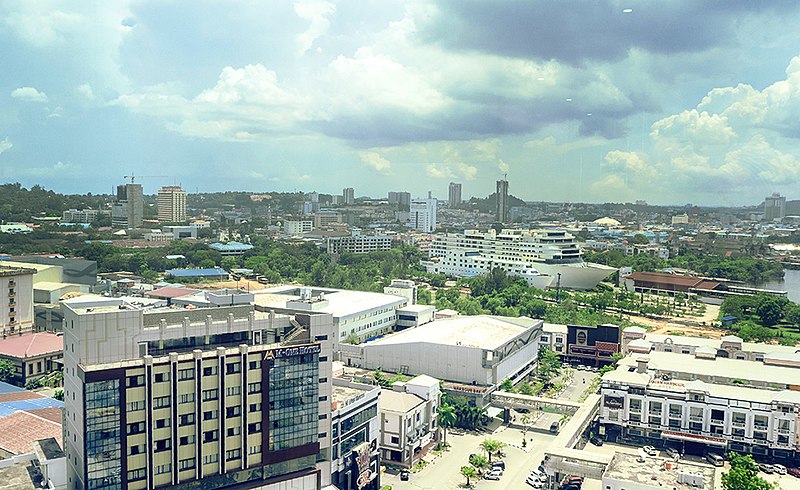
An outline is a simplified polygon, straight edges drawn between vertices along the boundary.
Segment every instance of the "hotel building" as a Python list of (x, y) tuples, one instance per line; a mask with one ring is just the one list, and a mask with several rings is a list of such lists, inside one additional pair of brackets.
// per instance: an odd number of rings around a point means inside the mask
[(251, 304), (196, 309), (136, 307), (114, 298), (87, 297), (85, 302), (64, 303), (65, 390), (64, 435), (69, 489), (203, 489), (207, 488), (266, 489), (317, 489), (330, 485), (331, 341), (333, 324), (331, 315), (312, 313), (284, 315), (258, 310)]

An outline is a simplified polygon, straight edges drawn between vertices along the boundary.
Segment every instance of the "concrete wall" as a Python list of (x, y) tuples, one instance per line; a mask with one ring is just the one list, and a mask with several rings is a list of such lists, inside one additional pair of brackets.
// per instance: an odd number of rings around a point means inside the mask
[(426, 374), (438, 379), (442, 379), (470, 384), (474, 382), (485, 385), (492, 383), (492, 370), (482, 367), (483, 350), (477, 348), (465, 346), (447, 346), (436, 344), (419, 342), (400, 344), (367, 344), (363, 346), (364, 356), (364, 367), (371, 369), (381, 368), (386, 371), (397, 372), (406, 367), (409, 374)]

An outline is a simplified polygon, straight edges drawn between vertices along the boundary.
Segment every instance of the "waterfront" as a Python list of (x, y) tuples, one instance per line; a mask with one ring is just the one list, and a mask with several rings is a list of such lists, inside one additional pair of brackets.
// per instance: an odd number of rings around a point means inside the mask
[(785, 290), (789, 299), (794, 302), (800, 303), (800, 270), (784, 269), (784, 277), (780, 280), (773, 280), (753, 285), (756, 287), (773, 290)]

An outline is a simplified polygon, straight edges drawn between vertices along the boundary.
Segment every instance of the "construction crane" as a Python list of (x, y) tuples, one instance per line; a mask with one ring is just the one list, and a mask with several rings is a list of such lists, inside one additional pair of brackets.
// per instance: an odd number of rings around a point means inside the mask
[[(146, 178), (169, 178), (169, 176), (157, 175), (147, 175), (143, 176), (139, 175), (138, 178), (141, 178), (139, 179)], [(135, 178), (137, 178), (134, 174), (129, 175), (124, 176), (125, 179), (130, 179), (131, 184), (135, 184)]]

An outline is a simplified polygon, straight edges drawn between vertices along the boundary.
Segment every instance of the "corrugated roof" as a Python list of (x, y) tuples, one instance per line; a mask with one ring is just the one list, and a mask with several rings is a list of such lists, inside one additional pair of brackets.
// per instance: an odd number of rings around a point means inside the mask
[(188, 295), (197, 293), (200, 290), (186, 288), (166, 286), (149, 292), (144, 293), (146, 296), (160, 298), (175, 298)]
[(17, 336), (11, 336), (0, 341), (0, 354), (12, 357), (21, 358), (33, 357), (51, 353), (55, 353), (63, 351), (63, 337), (57, 335), (49, 332), (39, 332)]
[(626, 277), (635, 281), (649, 282), (674, 285), (688, 287), (695, 287), (703, 281), (702, 278), (652, 272), (634, 272)]
[(21, 411), (0, 419), (0, 447), (13, 454), (21, 454), (30, 452), (34, 441), (51, 437), (62, 442), (62, 425), (29, 412)]

